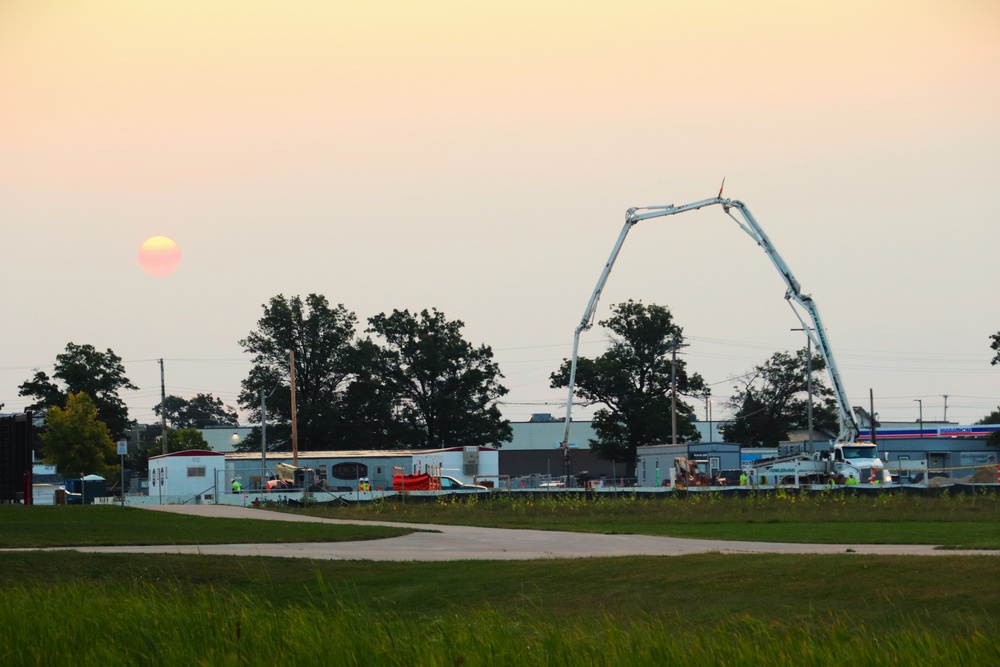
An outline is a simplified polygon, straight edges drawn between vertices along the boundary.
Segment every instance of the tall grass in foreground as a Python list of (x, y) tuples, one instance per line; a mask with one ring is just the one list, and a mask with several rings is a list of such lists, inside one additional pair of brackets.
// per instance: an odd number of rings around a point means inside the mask
[(118, 665), (443, 665), (664, 665), (775, 664), (779, 665), (900, 664), (942, 665), (1000, 663), (999, 621), (978, 619), (962, 634), (930, 633), (916, 625), (888, 634), (831, 616), (802, 621), (764, 623), (737, 615), (711, 628), (677, 630), (668, 618), (641, 616), (626, 619), (606, 617), (598, 623), (555, 623), (543, 611), (523, 616), (510, 616), (488, 608), (471, 614), (438, 613), (423, 623), (399, 618), (392, 613), (325, 599), (322, 593), (305, 606), (279, 607), (207, 588), (191, 594), (169, 586), (79, 584), (44, 590), (19, 588), (6, 592), (0, 618), (6, 640), (0, 647), (0, 665), (78, 664), (111, 667)]

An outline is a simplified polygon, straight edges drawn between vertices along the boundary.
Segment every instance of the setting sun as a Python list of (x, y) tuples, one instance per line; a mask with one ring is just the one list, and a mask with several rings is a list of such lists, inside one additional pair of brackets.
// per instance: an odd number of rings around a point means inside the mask
[(148, 274), (155, 276), (167, 276), (174, 272), (180, 263), (182, 255), (179, 247), (176, 242), (166, 236), (154, 236), (145, 240), (141, 245), (138, 252), (139, 263)]

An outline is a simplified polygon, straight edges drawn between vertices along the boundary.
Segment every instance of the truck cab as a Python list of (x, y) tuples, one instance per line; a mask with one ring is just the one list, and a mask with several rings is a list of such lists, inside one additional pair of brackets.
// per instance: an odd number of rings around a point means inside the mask
[(443, 475), (439, 477), (440, 483), (440, 489), (443, 491), (489, 491), (487, 487), (480, 485), (476, 485), (466, 484), (452, 477)]
[(885, 467), (874, 444), (865, 442), (855, 442), (835, 445), (833, 453), (834, 472), (846, 478), (852, 475), (861, 483), (892, 483), (891, 474)]

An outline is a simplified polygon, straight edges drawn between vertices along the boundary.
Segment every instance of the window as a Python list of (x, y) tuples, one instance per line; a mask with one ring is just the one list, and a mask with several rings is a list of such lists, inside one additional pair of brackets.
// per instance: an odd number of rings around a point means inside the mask
[(206, 477), (206, 466), (188, 466), (187, 469), (187, 477), (191, 478), (194, 477)]

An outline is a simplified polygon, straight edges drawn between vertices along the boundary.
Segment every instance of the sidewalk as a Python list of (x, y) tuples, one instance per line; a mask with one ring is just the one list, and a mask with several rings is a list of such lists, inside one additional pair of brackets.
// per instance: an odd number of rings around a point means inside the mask
[(402, 526), (421, 531), (405, 536), (381, 540), (331, 543), (121, 546), (113, 547), (75, 547), (77, 551), (97, 553), (181, 553), (215, 555), (293, 557), (332, 560), (415, 561), (486, 560), (516, 560), (647, 555), (654, 556), (673, 556), (703, 553), (730, 553), (813, 554), (854, 553), (858, 555), (967, 555), (1000, 556), (1000, 551), (971, 551), (941, 550), (929, 545), (832, 545), (684, 539), (641, 535), (608, 535), (549, 531), (324, 519), (231, 505), (152, 505), (145, 509), (201, 516), (266, 520)]

